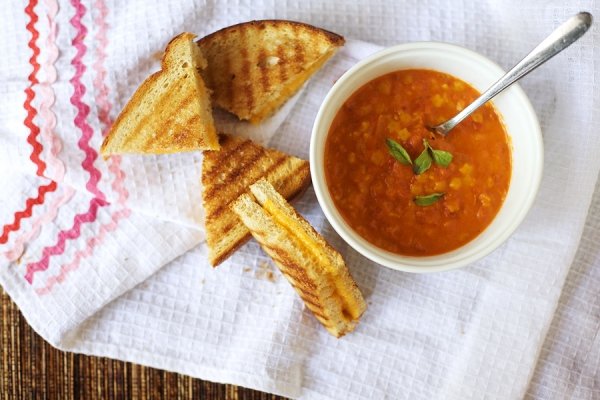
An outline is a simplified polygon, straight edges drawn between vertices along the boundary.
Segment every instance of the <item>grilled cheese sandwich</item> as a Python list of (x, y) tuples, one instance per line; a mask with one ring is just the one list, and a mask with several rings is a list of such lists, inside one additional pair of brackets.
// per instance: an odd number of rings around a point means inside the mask
[(209, 93), (198, 70), (206, 68), (207, 63), (200, 49), (194, 41), (195, 35), (190, 33), (182, 33), (171, 40), (166, 48), (162, 61), (161, 70), (153, 74), (143, 82), (133, 95), (112, 126), (101, 147), (101, 154), (105, 156), (113, 154), (133, 153), (142, 154), (163, 154), (201, 150), (215, 150), (219, 148), (218, 139), (212, 116), (212, 110)]
[(250, 187), (251, 194), (243, 194), (232, 204), (232, 208), (247, 227), (266, 253), (270, 255), (303, 300), (307, 306), (332, 335), (339, 337), (353, 330), (366, 307), (363, 297), (350, 274), (340, 254), (325, 241), (304, 218), (299, 215), (267, 181), (260, 180)]
[(208, 60), (208, 66), (202, 73), (208, 86), (213, 92), (213, 101), (215, 105), (232, 113), (242, 120), (258, 123), (275, 111), (301, 87), (345, 42), (342, 36), (302, 23), (283, 20), (262, 20), (242, 23), (224, 28), (199, 40), (198, 44)]

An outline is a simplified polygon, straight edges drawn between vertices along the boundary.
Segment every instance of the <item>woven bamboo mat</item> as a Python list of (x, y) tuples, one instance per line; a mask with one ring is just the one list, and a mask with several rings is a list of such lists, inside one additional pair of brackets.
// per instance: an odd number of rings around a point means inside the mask
[(178, 374), (109, 359), (80, 355), (59, 351), (48, 344), (30, 328), (18, 309), (5, 292), (0, 289), (0, 324), (1, 329), (0, 352), (0, 399), (32, 399), (36, 398), (57, 399), (162, 399), (259, 400), (284, 400), (284, 398), (231, 385), (218, 384)]

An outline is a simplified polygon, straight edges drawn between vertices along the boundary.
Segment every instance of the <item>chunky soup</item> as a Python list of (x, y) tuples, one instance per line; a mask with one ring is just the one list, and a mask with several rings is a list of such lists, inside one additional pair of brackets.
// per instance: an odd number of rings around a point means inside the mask
[(434, 134), (426, 128), (447, 120), (480, 95), (472, 86), (450, 75), (430, 70), (400, 70), (377, 78), (358, 89), (340, 108), (329, 130), (325, 150), (325, 170), (327, 185), (336, 207), (348, 224), (366, 240), (379, 247), (398, 254), (418, 256), (434, 255), (454, 250), (475, 238), (491, 223), (504, 201), (511, 179), (511, 156), (509, 139), (498, 114), (489, 102), (456, 127), (445, 137)]

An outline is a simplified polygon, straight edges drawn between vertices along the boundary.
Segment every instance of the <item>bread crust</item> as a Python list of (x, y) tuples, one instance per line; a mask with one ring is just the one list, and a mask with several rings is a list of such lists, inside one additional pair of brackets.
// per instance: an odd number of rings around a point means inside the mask
[(300, 27), (312, 31), (316, 34), (324, 34), (334, 46), (342, 46), (346, 43), (344, 37), (333, 32), (305, 23), (291, 20), (267, 19), (264, 20), (254, 20), (236, 24), (222, 28), (198, 40), (199, 43), (203, 40), (210, 40), (217, 36), (223, 35), (238, 28), (251, 26), (260, 29), (264, 27), (267, 24), (279, 25), (284, 26), (284, 25)]

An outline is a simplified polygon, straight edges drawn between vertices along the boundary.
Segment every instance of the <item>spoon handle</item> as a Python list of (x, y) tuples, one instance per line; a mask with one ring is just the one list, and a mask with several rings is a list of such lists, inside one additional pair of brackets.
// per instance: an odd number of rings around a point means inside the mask
[(569, 19), (556, 29), (526, 56), (508, 72), (489, 88), (479, 97), (454, 117), (436, 128), (438, 132), (442, 131), (445, 134), (482, 105), (512, 84), (566, 48), (582, 36), (588, 29), (592, 22), (592, 17), (590, 13), (584, 12), (580, 12)]

